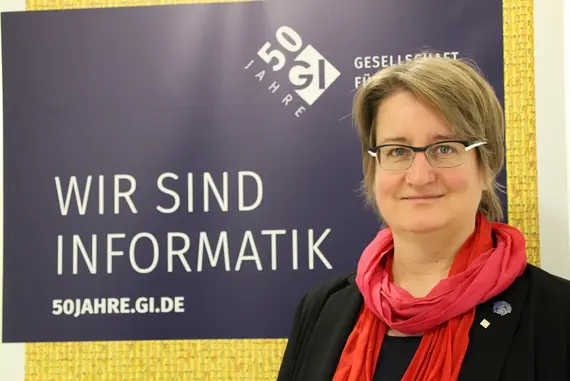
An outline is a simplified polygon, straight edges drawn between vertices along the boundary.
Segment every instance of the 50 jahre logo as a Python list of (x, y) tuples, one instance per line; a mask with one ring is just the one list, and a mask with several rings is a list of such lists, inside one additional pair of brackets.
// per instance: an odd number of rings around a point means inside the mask
[[(258, 65), (256, 59), (252, 59), (244, 68), (249, 71), (254, 72), (254, 76), (258, 81), (267, 85), (267, 89), (273, 94), (280, 93), (280, 102), (286, 106), (292, 103), (297, 96), (305, 104), (294, 109), (295, 116), (299, 117), (307, 110), (307, 106), (312, 106), (333, 83), (340, 75), (339, 71), (310, 44), (305, 45), (300, 35), (293, 28), (286, 26), (278, 28), (275, 35), (276, 42), (266, 41), (258, 51), (257, 55), (263, 66)], [(293, 87), (293, 93), (285, 91), (279, 92), (282, 84), (272, 78), (272, 73), (288, 70), (287, 79)]]

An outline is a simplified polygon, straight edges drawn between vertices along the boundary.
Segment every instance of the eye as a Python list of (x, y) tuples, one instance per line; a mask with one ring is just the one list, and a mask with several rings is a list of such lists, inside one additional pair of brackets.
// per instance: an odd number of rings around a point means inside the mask
[(403, 148), (394, 148), (389, 151), (388, 155), (393, 156), (401, 157), (402, 156), (406, 155), (406, 150)]
[(456, 151), (453, 146), (447, 145), (440, 145), (436, 147), (436, 153), (439, 154), (447, 155), (448, 154), (452, 154), (456, 152)]
[(409, 150), (403, 147), (393, 147), (395, 148), (391, 148), (388, 150), (388, 154), (387, 156), (399, 157), (403, 157), (411, 155), (410, 154)]

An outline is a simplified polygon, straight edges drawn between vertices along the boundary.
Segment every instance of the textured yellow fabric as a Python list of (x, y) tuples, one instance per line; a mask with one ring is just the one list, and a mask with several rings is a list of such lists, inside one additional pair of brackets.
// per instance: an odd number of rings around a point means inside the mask
[(506, 125), (506, 141), (507, 157), (506, 161), (507, 175), (508, 213), (509, 223), (519, 228), (525, 235), (527, 239), (529, 262), (540, 266), (539, 248), (537, 174), (535, 108), (534, 43), (533, 0), (503, 0), (504, 27), (505, 103)]
[(183, 4), (206, 3), (226, 3), (237, 2), (260, 1), (258, 0), (26, 0), (26, 10), (53, 10), (70, 9), (93, 8), (129, 7), (134, 6), (151, 6), (164, 5)]
[(163, 381), (250, 381), (275, 380), (286, 340), (207, 340), (203, 341), (150, 341), (26, 344), (26, 381)]
[[(157, 341), (26, 344), (26, 381), (192, 381), (269, 381), (275, 379), (286, 340), (209, 340), (205, 341)], [(503, 0), (504, 18), (505, 97), (507, 128), (506, 132), (508, 191), (508, 211), (510, 223), (521, 229), (528, 238), (529, 258), (532, 263), (539, 265), (538, 209), (537, 202), (534, 92), (533, 41), (533, 0)], [(61, 9), (219, 2), (224, 0), (199, 1), (131, 0), (27, 0), (27, 10), (50, 10)]]

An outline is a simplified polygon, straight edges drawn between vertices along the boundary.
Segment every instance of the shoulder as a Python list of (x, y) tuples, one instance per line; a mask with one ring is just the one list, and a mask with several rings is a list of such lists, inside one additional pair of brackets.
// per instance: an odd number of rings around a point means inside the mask
[(355, 281), (356, 273), (353, 273), (335, 277), (318, 285), (309, 291), (303, 296), (298, 304), (294, 324), (302, 326), (306, 328), (312, 326), (320, 318), (324, 308), (327, 303), (333, 300), (338, 301), (337, 296), (343, 297), (349, 295), (350, 300), (361, 299), (361, 296)]
[(356, 281), (355, 283), (356, 273), (351, 273), (349, 274), (335, 277), (327, 281), (320, 284), (305, 294), (302, 300), (303, 308), (306, 309), (318, 309), (332, 296), (348, 288), (352, 288), (356, 289)]
[(536, 266), (529, 264), (527, 269), (531, 282), (531, 298), (537, 303), (537, 307), (546, 311), (550, 311), (555, 310), (556, 312), (565, 314), (570, 317), (570, 280), (554, 275)]
[(570, 280), (554, 275), (532, 264), (527, 264), (527, 271), (529, 272), (532, 282), (533, 286), (541, 291), (556, 291), (558, 296), (567, 298), (570, 297)]
[[(360, 296), (355, 281), (355, 273), (344, 276), (338, 276), (320, 284), (305, 294), (298, 304), (294, 317), (290, 333), (279, 371), (278, 380), (285, 380), (289, 381), (297, 378), (299, 370), (309, 353), (316, 351), (322, 351), (322, 349), (309, 348), (315, 333), (316, 322), (323, 319), (323, 311), (328, 305), (329, 309), (324, 320), (331, 322), (343, 321), (342, 315), (350, 311), (350, 305), (359, 303)], [(330, 337), (330, 330), (321, 328), (321, 332), (325, 331)], [(334, 312), (330, 312), (331, 305), (336, 307)]]

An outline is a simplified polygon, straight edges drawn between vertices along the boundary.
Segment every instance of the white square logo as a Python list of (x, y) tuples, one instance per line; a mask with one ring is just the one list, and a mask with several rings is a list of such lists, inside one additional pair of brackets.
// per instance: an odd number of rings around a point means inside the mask
[[(256, 68), (256, 60), (252, 60), (243, 68), (255, 72), (254, 76), (262, 83), (267, 83), (268, 90), (273, 94), (282, 94), (280, 102), (287, 106), (297, 97), (305, 103), (295, 110), (295, 114), (298, 118), (308, 107), (313, 105), (336, 80), (342, 74), (331, 63), (310, 44), (305, 45), (300, 35), (290, 27), (282, 26), (276, 32), (275, 36), (276, 42), (266, 41), (257, 52), (257, 56), (261, 59), (261, 67)], [(286, 70), (286, 77), (290, 84), (284, 87), (292, 88), (292, 92), (286, 93), (281, 90), (281, 83), (271, 76), (271, 72), (278, 72)]]

